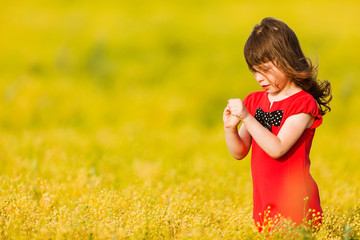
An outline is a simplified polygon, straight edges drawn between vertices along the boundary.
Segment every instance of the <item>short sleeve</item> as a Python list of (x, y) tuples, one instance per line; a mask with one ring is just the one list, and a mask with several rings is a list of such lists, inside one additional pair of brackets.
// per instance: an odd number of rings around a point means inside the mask
[(322, 121), (322, 115), (320, 110), (315, 99), (309, 94), (308, 94), (306, 95), (305, 95), (295, 99), (290, 105), (289, 109), (288, 110), (287, 117), (301, 113), (307, 113), (312, 115), (315, 119), (313, 125), (309, 128), (312, 129), (316, 128), (321, 125)]

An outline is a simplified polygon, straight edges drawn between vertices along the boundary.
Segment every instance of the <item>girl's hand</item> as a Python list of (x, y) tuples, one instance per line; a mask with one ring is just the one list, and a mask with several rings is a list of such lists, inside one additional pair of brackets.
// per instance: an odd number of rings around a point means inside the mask
[(228, 104), (227, 106), (232, 116), (233, 116), (237, 117), (240, 121), (245, 119), (249, 114), (243, 103), (241, 99), (230, 99), (228, 100)]
[(232, 115), (230, 109), (229, 111), (229, 107), (227, 106), (224, 111), (223, 116), (224, 128), (236, 128), (241, 121), (240, 119), (235, 116)]

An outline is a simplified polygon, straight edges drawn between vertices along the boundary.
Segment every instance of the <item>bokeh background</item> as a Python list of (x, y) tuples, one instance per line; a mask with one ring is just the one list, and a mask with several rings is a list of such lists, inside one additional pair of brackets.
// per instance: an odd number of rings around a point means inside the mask
[[(228, 98), (243, 98), (249, 93), (260, 89), (247, 68), (243, 55), (243, 46), (253, 27), (265, 17), (270, 16), (283, 20), (295, 31), (306, 55), (319, 65), (319, 78), (330, 80), (333, 91), (332, 111), (325, 115), (323, 124), (318, 129), (313, 143), (311, 172), (319, 186), (323, 207), (344, 213), (359, 206), (360, 114), (359, 110), (360, 48), (360, 1), (341, 1), (230, 1), (148, 0), (58, 1), (15, 1), (2, 0), (0, 6), (0, 155), (1, 203), (3, 207), (12, 199), (16, 207), (8, 209), (1, 221), (7, 236), (40, 236), (48, 234), (75, 236), (102, 236), (109, 227), (109, 237), (144, 233), (139, 216), (146, 217), (150, 227), (154, 207), (182, 206), (186, 203), (192, 215), (178, 209), (167, 212), (169, 218), (181, 219), (178, 232), (164, 227), (165, 237), (185, 236), (195, 228), (195, 220), (187, 227), (184, 216), (204, 217), (208, 213), (225, 215), (226, 207), (232, 206), (246, 218), (251, 218), (251, 195), (250, 156), (241, 161), (233, 160), (227, 150), (223, 133), (222, 114)], [(71, 217), (71, 224), (57, 220), (55, 227), (45, 226), (41, 232), (36, 221), (48, 223), (63, 208), (74, 210), (79, 203), (101, 198), (103, 192), (111, 192), (125, 199), (108, 200), (129, 211), (132, 201), (140, 201), (143, 214), (127, 215), (126, 222), (120, 221), (108, 227), (103, 219), (94, 219), (91, 214), (86, 218), (94, 221), (82, 223), (84, 209)], [(94, 206), (94, 211), (100, 211), (101, 206), (109, 206), (110, 202)], [(27, 233), (22, 232), (20, 224), (28, 224)], [(144, 207), (141, 198), (151, 203), (149, 208)], [(105, 209), (112, 217), (120, 213)], [(206, 205), (210, 200), (219, 203), (211, 206)], [(14, 217), (11, 221), (4, 216), (10, 214)], [(156, 236), (151, 230), (146, 236)], [(197, 228), (204, 235), (205, 228)], [(24, 217), (24, 211), (28, 211), (28, 217)], [(181, 217), (173, 217), (181, 211)]]

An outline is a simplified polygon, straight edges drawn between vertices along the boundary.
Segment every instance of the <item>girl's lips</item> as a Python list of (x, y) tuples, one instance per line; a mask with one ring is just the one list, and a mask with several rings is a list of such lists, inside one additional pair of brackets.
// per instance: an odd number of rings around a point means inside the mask
[(267, 90), (269, 87), (269, 85), (261, 85), (261, 87), (265, 90)]

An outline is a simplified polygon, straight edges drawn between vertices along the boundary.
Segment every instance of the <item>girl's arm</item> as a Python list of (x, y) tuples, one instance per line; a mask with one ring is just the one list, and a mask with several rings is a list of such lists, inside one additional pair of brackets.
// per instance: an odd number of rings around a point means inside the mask
[(270, 156), (275, 159), (282, 157), (293, 146), (303, 133), (307, 127), (311, 126), (309, 122), (313, 122), (314, 117), (309, 114), (301, 113), (288, 117), (284, 123), (277, 136), (272, 133), (260, 124), (254, 117), (249, 114), (242, 120), (251, 135), (255, 140), (260, 147)]
[(279, 132), (277, 136), (269, 131), (264, 127), (250, 114), (248, 112), (240, 99), (233, 99), (229, 101), (228, 106), (231, 112), (231, 114), (236, 116), (240, 120), (242, 120), (248, 132), (254, 139), (257, 143), (267, 154), (273, 158), (277, 159), (283, 156), (295, 143), (300, 137), (306, 128), (310, 127), (314, 121), (314, 117), (312, 115), (304, 113), (298, 114), (288, 117)]
[(237, 127), (240, 122), (240, 120), (236, 117), (232, 115), (228, 107), (226, 107), (223, 115), (224, 127), (226, 142), (229, 151), (232, 156), (236, 159), (240, 160), (244, 158), (248, 153), (251, 145), (251, 136), (247, 130), (245, 125), (243, 123), (240, 127), (239, 132), (237, 128)]

